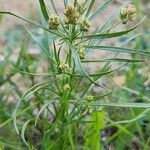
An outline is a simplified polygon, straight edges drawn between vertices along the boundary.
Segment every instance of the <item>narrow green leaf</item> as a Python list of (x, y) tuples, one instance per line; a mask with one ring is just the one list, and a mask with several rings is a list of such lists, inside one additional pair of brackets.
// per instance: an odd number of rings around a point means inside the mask
[(106, 46), (98, 46), (86, 45), (82, 45), (82, 47), (89, 48), (93, 50), (95, 49), (96, 50), (101, 50), (112, 51), (116, 52), (129, 53), (134, 54), (132, 53), (136, 54), (140, 54), (146, 56), (150, 56), (150, 52), (146, 51), (142, 50), (144, 51), (140, 50), (132, 49), (121, 47)]
[(52, 6), (56, 14), (58, 15), (58, 13), (57, 9), (53, 0), (50, 0)]
[(68, 0), (63, 0), (65, 8), (66, 8), (67, 4), (68, 4)]
[(141, 25), (141, 22), (146, 18), (144, 17), (138, 24), (131, 28), (120, 32), (105, 33), (104, 33), (88, 34), (90, 35), (80, 36), (76, 38), (81, 39), (92, 39), (90, 38), (95, 39), (105, 39), (110, 38), (119, 37), (126, 34), (130, 32), (139, 26), (140, 23)]
[(134, 122), (144, 117), (145, 117), (146, 114), (150, 112), (150, 109), (149, 108), (145, 110), (134, 118), (130, 120), (123, 120), (112, 123), (108, 125), (107, 126), (107, 127), (112, 126), (119, 124), (123, 124), (130, 123)]
[(17, 133), (18, 134), (19, 134), (19, 130), (18, 130), (16, 118), (17, 118), (17, 112), (21, 102), (23, 101), (28, 97), (40, 89), (44, 86), (48, 84), (50, 82), (48, 81), (46, 82), (42, 82), (44, 83), (37, 84), (28, 89), (26, 93), (21, 97), (16, 106), (13, 114), (14, 119), (14, 123), (15, 129)]
[(75, 50), (75, 49), (73, 46), (72, 49), (73, 55), (77, 69), (81, 72), (83, 76), (87, 77), (90, 81), (96, 85), (101, 86), (94, 81), (93, 80), (88, 74), (82, 65), (81, 61), (79, 57), (79, 56)]
[[(105, 22), (104, 20), (104, 23), (98, 27), (97, 28), (94, 32), (95, 33), (99, 32), (100, 33), (101, 33), (109, 27), (110, 24), (111, 26), (112, 22), (118, 13), (118, 10), (117, 10), (109, 17), (108, 18)], [(93, 45), (95, 43), (99, 44), (102, 40), (103, 39), (99, 40), (95, 39), (90, 39), (88, 45)], [(88, 51), (88, 49), (85, 50)]]
[(135, 35), (134, 35), (129, 38), (123, 43), (120, 45), (123, 46), (123, 47), (131, 41), (135, 39), (142, 34), (137, 34)]
[(51, 103), (56, 102), (56, 99), (58, 99), (58, 97), (56, 98), (52, 98), (54, 99), (44, 104), (41, 108), (37, 115), (35, 122), (35, 127), (36, 125), (38, 120), (41, 114), (50, 104)]
[(103, 111), (96, 111), (92, 113), (90, 117), (91, 118), (91, 122), (87, 124), (86, 129), (89, 132), (85, 132), (85, 138), (84, 136), (85, 142), (85, 144), (84, 149), (99, 150), (101, 149), (101, 142), (99, 134), (101, 129), (103, 129), (105, 126), (104, 120), (106, 113)]
[(55, 35), (61, 36), (63, 35), (58, 32), (50, 30), (47, 28), (46, 28), (43, 26), (34, 21), (20, 16), (10, 12), (0, 11), (0, 14), (2, 14), (14, 16), (20, 19), (33, 25), (42, 29), (51, 33)]
[(80, 62), (85, 63), (98, 62), (141, 62), (144, 60), (138, 59), (133, 60), (135, 59), (129, 59), (115, 58), (105, 58), (107, 59), (103, 58), (105, 59), (99, 59), (95, 60), (97, 59), (83, 60)]
[[(150, 103), (132, 103), (120, 102), (116, 103), (118, 102), (115, 103), (111, 102), (93, 102), (95, 103), (91, 103), (90, 106), (96, 107), (99, 106), (103, 106), (116, 107), (131, 108), (150, 108)], [(69, 102), (81, 105), (86, 105), (89, 103), (86, 102), (72, 101)]]
[[(31, 108), (39, 103), (40, 102), (37, 102), (33, 104), (24, 109), (20, 112), (19, 111), (16, 115), (16, 117), (18, 117), (23, 114), (25, 113)], [(7, 120), (0, 124), (0, 128), (4, 127), (6, 125), (12, 121), (13, 121), (13, 116), (11, 117)]]
[(102, 13), (114, 0), (108, 0), (100, 7), (90, 16), (89, 20), (93, 20), (94, 19)]
[(25, 132), (27, 127), (30, 122), (34, 120), (35, 119), (30, 119), (26, 121), (23, 126), (21, 132), (21, 137), (24, 143), (28, 146), (28, 142), (27, 144), (25, 137)]
[(86, 17), (88, 17), (92, 9), (92, 7), (93, 7), (96, 0), (91, 0), (90, 4), (87, 10)]
[(49, 16), (47, 10), (44, 0), (39, 0), (40, 5), (42, 13), (46, 21), (50, 20), (49, 19)]
[(119, 9), (115, 10), (113, 14), (109, 17), (105, 20), (107, 21), (103, 21), (105, 22), (100, 26), (98, 27), (97, 32), (101, 33), (102, 32), (107, 29), (109, 25), (112, 25), (112, 23), (115, 18), (118, 14), (118, 10)]
[(54, 76), (56, 74), (43, 73), (45, 74), (41, 73), (37, 73), (27, 72), (20, 70), (16, 70), (22, 74), (28, 75), (31, 76)]
[[(85, 95), (92, 85), (90, 82), (88, 83), (83, 86), (81, 86), (83, 87), (78, 90), (80, 92), (81, 91), (84, 93), (80, 96), (83, 97)], [(107, 72), (112, 68), (110, 66), (111, 62), (109, 62), (105, 63), (105, 65), (97, 72), (100, 73)], [(103, 76), (98, 75), (100, 76), (95, 76), (94, 79), (95, 82), (101, 78)], [(102, 84), (102, 86), (103, 86), (103, 85)]]
[(115, 83), (118, 87), (129, 92), (139, 96), (142, 96), (143, 99), (149, 102), (150, 102), (150, 98), (145, 95), (140, 95), (142, 94), (138, 91), (131, 89), (127, 87), (121, 86), (116, 83)]
[[(125, 66), (127, 63), (123, 64), (123, 65), (118, 67), (118, 68), (108, 71), (100, 72), (101, 73), (88, 74), (90, 77), (95, 77), (99, 76), (100, 77), (114, 72)], [(73, 74), (73, 76), (79, 76), (84, 77), (84, 75), (80, 74)]]
[(55, 63), (54, 59), (50, 56), (49, 51), (47, 51), (47, 50), (43, 45), (39, 39), (35, 36), (25, 27), (25, 28), (29, 34), (30, 34), (33, 39), (37, 44), (45, 53), (48, 58), (53, 62)]

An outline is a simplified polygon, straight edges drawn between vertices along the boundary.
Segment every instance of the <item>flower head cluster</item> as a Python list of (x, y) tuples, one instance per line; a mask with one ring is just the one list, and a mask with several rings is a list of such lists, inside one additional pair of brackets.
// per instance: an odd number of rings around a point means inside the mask
[(80, 30), (86, 32), (89, 30), (90, 24), (87, 18), (86, 18), (82, 20), (81, 19), (79, 26), (80, 26)]
[(57, 30), (60, 24), (60, 20), (58, 16), (51, 16), (48, 21), (49, 29), (53, 30)]
[(69, 84), (65, 84), (63, 88), (65, 92), (67, 92), (71, 90), (71, 88)]
[(120, 18), (123, 24), (125, 24), (129, 21), (131, 21), (135, 20), (136, 16), (136, 10), (135, 6), (131, 4), (127, 4), (127, 5), (121, 8), (120, 13)]
[(68, 7), (66, 8), (64, 13), (65, 15), (65, 23), (68, 24), (72, 24), (76, 25), (78, 21), (79, 15), (79, 11), (78, 13), (77, 8), (72, 5), (68, 5), (70, 6), (66, 6)]
[(59, 69), (61, 69), (61, 72), (64, 73), (70, 73), (70, 68), (68, 64), (62, 63), (59, 65)]

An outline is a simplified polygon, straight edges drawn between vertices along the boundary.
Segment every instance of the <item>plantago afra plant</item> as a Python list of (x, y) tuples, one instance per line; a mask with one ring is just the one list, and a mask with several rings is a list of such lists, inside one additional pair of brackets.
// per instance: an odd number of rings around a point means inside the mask
[[(26, 28), (27, 31), (39, 46), (46, 56), (49, 64), (49, 69), (47, 73), (28, 72), (25, 70), (18, 68), (19, 72), (32, 77), (41, 76), (37, 84), (34, 83), (20, 98), (14, 111), (13, 116), (14, 124), (16, 131), (23, 141), (26, 146), (30, 149), (57, 150), (63, 150), (70, 149), (75, 150), (79, 149), (92, 150), (99, 150), (104, 148), (100, 137), (100, 131), (106, 127), (106, 124), (112, 123), (111, 118), (110, 120), (106, 111), (105, 112), (105, 107), (121, 107), (150, 108), (150, 103), (132, 103), (114, 102), (106, 98), (112, 94), (113, 90), (102, 84), (102, 77), (114, 72), (121, 68), (129, 63), (137, 63), (143, 60), (139, 59), (119, 58), (118, 53), (138, 54), (149, 57), (150, 53), (149, 52), (136, 49), (127, 48), (123, 46), (119, 47), (115, 47), (110, 45), (103, 45), (101, 44), (103, 40), (107, 40), (125, 35), (136, 29), (143, 20), (132, 27), (125, 30), (113, 32), (113, 28), (122, 24), (126, 24), (130, 21), (134, 21), (136, 16), (136, 10), (133, 4), (128, 4), (122, 7), (120, 11), (112, 15), (104, 22), (100, 26), (93, 30), (92, 24), (113, 1), (114, 0), (108, 0), (94, 12), (92, 10), (96, 0), (86, 0), (81, 3), (76, 0), (69, 3), (67, 0), (63, 0), (64, 8), (63, 12), (58, 12), (55, 1), (50, 0), (54, 13), (51, 13), (44, 1), (45, 0), (39, 0), (40, 7), (45, 21), (41, 24), (10, 12), (1, 11), (0, 14), (5, 14), (14, 16), (29, 23), (34, 26), (43, 29), (43, 35), (47, 35), (45, 39), (45, 43), (37, 38), (33, 33)], [(114, 55), (113, 57), (94, 59), (90, 58), (91, 51), (111, 51)], [(104, 66), (93, 72), (88, 69), (88, 63), (102, 63)], [(118, 68), (114, 69), (111, 68), (111, 62), (119, 62)], [(115, 19), (116, 15), (119, 20), (116, 24), (112, 24)], [(94, 88), (102, 89), (99, 92), (95, 92)], [(33, 136), (29, 137), (27, 133), (32, 132)], [(31, 104), (27, 108), (25, 103)], [(132, 36), (127, 42), (133, 39)], [(36, 140), (34, 140), (34, 136), (37, 136)]]

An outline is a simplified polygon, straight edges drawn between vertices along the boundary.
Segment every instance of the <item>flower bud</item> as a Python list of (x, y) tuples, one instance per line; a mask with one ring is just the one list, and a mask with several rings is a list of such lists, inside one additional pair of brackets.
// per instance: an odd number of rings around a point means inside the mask
[(71, 70), (70, 69), (68, 64), (61, 63), (59, 66), (59, 69), (61, 69), (62, 73), (70, 73)]
[(123, 24), (125, 24), (129, 21), (134, 21), (136, 17), (136, 10), (135, 6), (131, 4), (127, 4), (127, 5), (121, 8), (120, 13), (120, 18)]
[(94, 96), (90, 95), (88, 95), (86, 99), (89, 103), (90, 102), (94, 100)]
[(80, 59), (84, 59), (85, 57), (85, 53), (84, 49), (79, 49), (78, 51)]
[(65, 84), (63, 88), (65, 92), (67, 92), (71, 90), (71, 88), (69, 84)]
[(68, 5), (70, 6), (66, 6), (68, 7), (66, 8), (64, 13), (65, 15), (65, 23), (68, 24), (72, 24), (76, 25), (78, 21), (79, 15), (79, 11), (78, 13), (77, 8), (72, 5)]
[(84, 18), (86, 19), (81, 20), (79, 24), (81, 32), (82, 31), (87, 32), (88, 31), (90, 27), (90, 23), (89, 23), (88, 19)]
[(60, 24), (60, 20), (58, 16), (51, 16), (48, 21), (49, 29), (53, 30), (57, 30)]

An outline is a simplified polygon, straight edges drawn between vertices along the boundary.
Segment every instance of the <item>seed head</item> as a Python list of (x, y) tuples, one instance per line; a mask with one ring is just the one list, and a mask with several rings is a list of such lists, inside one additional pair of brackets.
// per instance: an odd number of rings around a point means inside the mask
[(127, 4), (127, 5), (121, 8), (120, 13), (120, 18), (123, 24), (125, 24), (129, 21), (134, 21), (136, 17), (136, 10), (135, 6), (131, 4)]
[(60, 24), (60, 20), (58, 16), (51, 16), (48, 21), (49, 29), (53, 30), (57, 30)]
[(68, 24), (72, 24), (76, 25), (78, 21), (79, 15), (79, 11), (78, 13), (77, 8), (72, 5), (71, 5), (67, 6), (67, 7), (64, 12), (65, 16), (65, 23)]
[(87, 18), (86, 18), (82, 20), (81, 20), (79, 24), (81, 32), (82, 31), (87, 32), (89, 30), (90, 26), (90, 24)]

